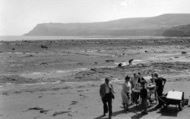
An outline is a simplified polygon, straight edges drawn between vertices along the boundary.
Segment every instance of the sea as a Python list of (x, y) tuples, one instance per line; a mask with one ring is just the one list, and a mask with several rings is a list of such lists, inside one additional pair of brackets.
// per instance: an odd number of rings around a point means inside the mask
[[(118, 36), (120, 37), (112, 36), (103, 36), (105, 37), (99, 36), (0, 36), (0, 41), (23, 41), (38, 40), (94, 40), (98, 39), (105, 40), (112, 40), (119, 39), (117, 40), (122, 39), (120, 40), (129, 39), (162, 39), (167, 38), (169, 37), (157, 36), (120, 36), (122, 37)], [(171, 37), (174, 38), (178, 38), (176, 37)]]

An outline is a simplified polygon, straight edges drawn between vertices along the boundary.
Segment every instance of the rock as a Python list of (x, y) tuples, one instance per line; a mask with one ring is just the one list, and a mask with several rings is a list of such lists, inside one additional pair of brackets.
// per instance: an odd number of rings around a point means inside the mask
[(114, 62), (114, 60), (112, 59), (109, 59), (107, 60), (104, 61), (108, 63), (110, 62)]
[(118, 67), (122, 67), (127, 65), (127, 63), (126, 62), (122, 62), (118, 64)]
[(47, 49), (49, 48), (45, 45), (44, 45), (39, 46), (43, 49)]
[(187, 52), (186, 51), (182, 51), (181, 54), (187, 54)]

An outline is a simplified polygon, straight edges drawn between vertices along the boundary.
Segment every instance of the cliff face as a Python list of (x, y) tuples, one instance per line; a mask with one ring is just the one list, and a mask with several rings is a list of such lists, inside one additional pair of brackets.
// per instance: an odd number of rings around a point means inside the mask
[(122, 19), (105, 22), (85, 23), (48, 23), (38, 24), (35, 28), (25, 35), (38, 36), (131, 36), (138, 36), (143, 35), (141, 36), (153, 35), (151, 36), (158, 35), (162, 35), (164, 31), (170, 28), (175, 26), (182, 25), (190, 24), (190, 14), (164, 14), (166, 15), (155, 16), (157, 17), (138, 18), (134, 18)]
[(163, 34), (165, 36), (190, 36), (190, 24), (188, 25), (182, 25), (170, 28), (171, 29), (166, 30)]

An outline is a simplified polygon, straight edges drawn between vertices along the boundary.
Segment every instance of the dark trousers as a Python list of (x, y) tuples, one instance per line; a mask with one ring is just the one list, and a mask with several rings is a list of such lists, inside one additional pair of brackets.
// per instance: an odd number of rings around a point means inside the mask
[(158, 87), (156, 91), (157, 92), (158, 100), (159, 105), (163, 105), (161, 104), (163, 103), (161, 99), (162, 97), (163, 91), (163, 87)]
[(109, 116), (113, 115), (112, 114), (112, 98), (111, 94), (104, 94), (106, 95), (102, 98), (103, 106), (104, 114), (106, 114), (109, 110)]
[(141, 102), (141, 106), (144, 112), (147, 112), (148, 103), (147, 100), (147, 96), (146, 98), (142, 98)]
[(138, 102), (140, 94), (139, 92), (134, 92), (133, 90), (132, 95), (132, 102), (138, 104)]

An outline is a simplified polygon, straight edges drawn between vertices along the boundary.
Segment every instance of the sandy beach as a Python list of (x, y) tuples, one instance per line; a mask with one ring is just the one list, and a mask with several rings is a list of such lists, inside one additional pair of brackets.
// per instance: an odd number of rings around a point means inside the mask
[[(115, 98), (113, 102), (113, 119), (184, 119), (188, 119), (190, 116), (190, 106), (188, 105), (184, 107), (182, 111), (178, 111), (176, 107), (171, 105), (167, 110), (154, 109), (155, 104), (148, 108), (148, 115), (142, 115), (139, 106), (132, 105), (129, 110), (129, 112), (124, 112), (121, 103), (121, 85), (124, 81), (124, 77), (127, 75), (133, 76), (131, 75), (136, 72), (141, 72), (143, 76), (147, 76), (154, 72), (167, 79), (167, 82), (164, 91), (165, 93), (171, 90), (177, 90), (185, 92), (185, 98), (189, 99), (190, 93), (190, 39), (178, 38), (167, 38), (157, 39), (151, 38), (149, 39), (111, 39), (75, 40), (60, 40), (26, 41), (1, 41), (0, 44), (0, 96), (0, 119), (105, 119), (108, 117), (101, 118), (102, 112), (103, 112), (102, 103), (99, 94), (99, 87), (105, 77), (110, 77), (115, 91)], [(117, 63), (122, 62), (128, 63), (128, 59), (135, 59), (132, 66), (117, 67)]]

